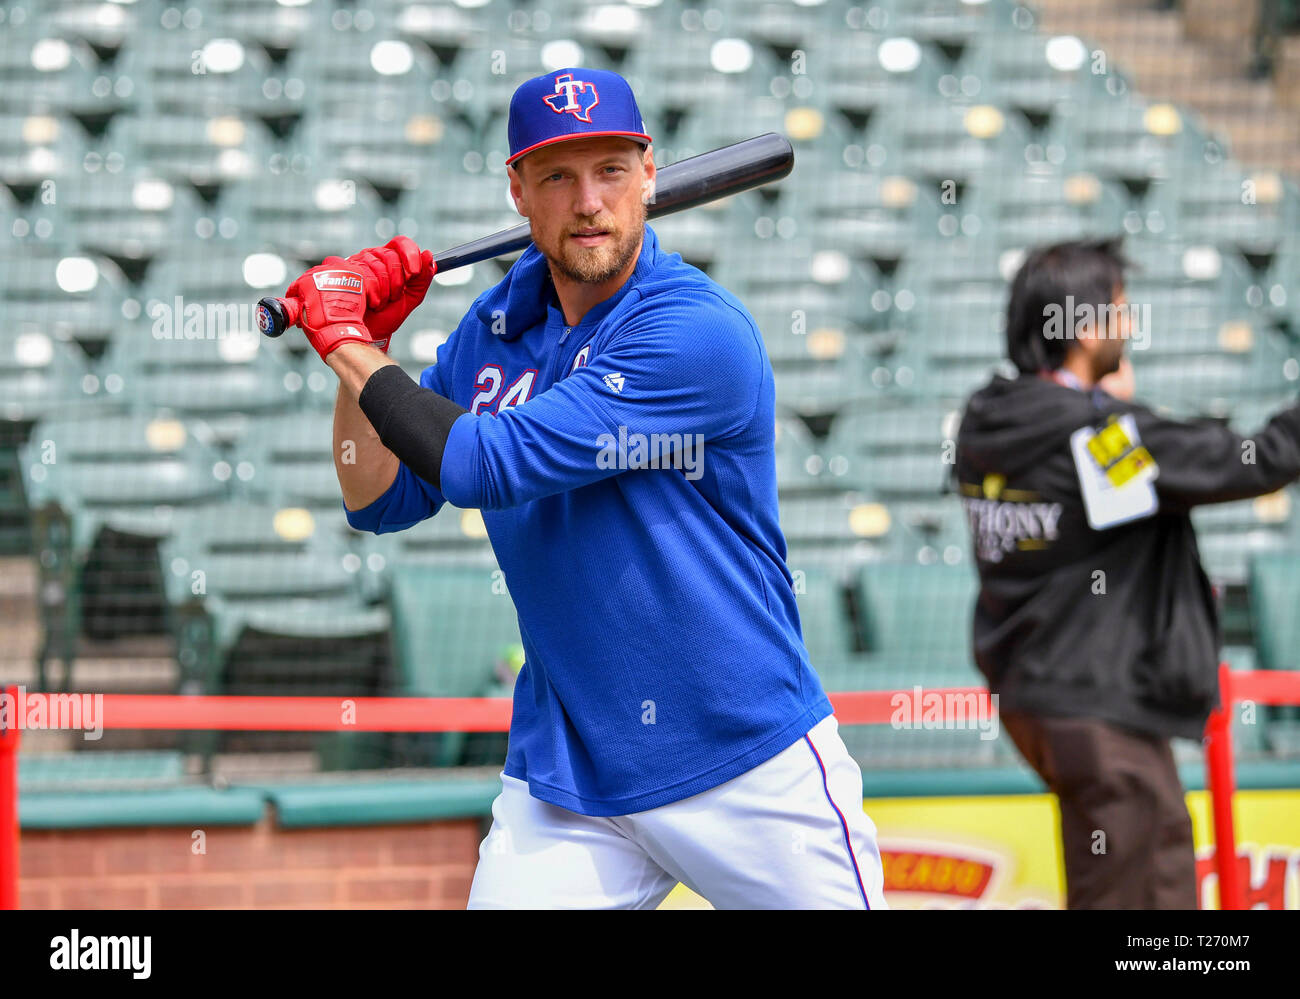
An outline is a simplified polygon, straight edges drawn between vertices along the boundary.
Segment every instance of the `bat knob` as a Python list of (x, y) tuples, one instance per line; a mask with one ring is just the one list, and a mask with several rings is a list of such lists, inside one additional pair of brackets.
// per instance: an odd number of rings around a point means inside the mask
[(282, 335), (289, 326), (293, 325), (297, 317), (297, 310), (292, 308), (290, 302), (273, 297), (265, 297), (259, 301), (256, 311), (256, 319), (259, 330), (265, 336), (274, 338)]

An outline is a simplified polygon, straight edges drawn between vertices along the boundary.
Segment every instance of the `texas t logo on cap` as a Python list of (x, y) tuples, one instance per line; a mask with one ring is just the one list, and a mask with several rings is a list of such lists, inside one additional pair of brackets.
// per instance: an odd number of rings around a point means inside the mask
[(652, 139), (646, 132), (631, 87), (626, 79), (611, 71), (569, 67), (550, 72), (526, 81), (517, 88), (511, 99), (508, 126), (510, 153), (506, 161), (508, 165), (537, 148), (569, 139), (596, 136), (622, 136), (648, 146)]
[(573, 79), (572, 74), (563, 74), (555, 80), (555, 93), (542, 98), (556, 113), (571, 113), (580, 120), (588, 123), (592, 121), (590, 112), (599, 102), (599, 96), (594, 83)]

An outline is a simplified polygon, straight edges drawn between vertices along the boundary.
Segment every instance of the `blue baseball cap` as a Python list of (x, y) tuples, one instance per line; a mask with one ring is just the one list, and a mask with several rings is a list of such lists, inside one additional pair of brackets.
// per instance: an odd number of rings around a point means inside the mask
[(508, 126), (510, 154), (506, 161), (507, 166), (537, 148), (570, 139), (597, 136), (622, 136), (648, 145), (652, 138), (647, 134), (630, 85), (620, 74), (609, 71), (571, 67), (553, 71), (526, 81), (515, 90), (510, 103)]

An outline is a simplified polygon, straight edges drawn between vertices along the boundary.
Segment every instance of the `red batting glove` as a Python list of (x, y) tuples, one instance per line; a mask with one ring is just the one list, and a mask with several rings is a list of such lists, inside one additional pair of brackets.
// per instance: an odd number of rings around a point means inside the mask
[(345, 342), (375, 343), (364, 322), (366, 301), (364, 278), (359, 270), (340, 261), (336, 264), (324, 263), (305, 272), (288, 289), (286, 296), (300, 300), (301, 308), (298, 324), (305, 332), (309, 343), (323, 360), (336, 348)]
[(384, 246), (362, 250), (343, 261), (336, 257), (327, 258), (322, 263), (355, 270), (363, 274), (366, 300), (364, 321), (375, 345), (386, 353), (392, 336), (410, 314), (424, 300), (437, 269), (430, 250), (421, 251), (416, 243), (407, 236), (397, 236)]

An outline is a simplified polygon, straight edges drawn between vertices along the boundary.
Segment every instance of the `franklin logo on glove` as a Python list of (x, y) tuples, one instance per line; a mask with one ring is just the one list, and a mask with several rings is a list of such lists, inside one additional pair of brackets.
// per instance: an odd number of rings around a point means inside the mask
[(364, 286), (360, 277), (354, 273), (338, 271), (325, 271), (313, 273), (313, 280), (318, 290), (337, 290), (354, 292), (359, 295), (363, 292)]

